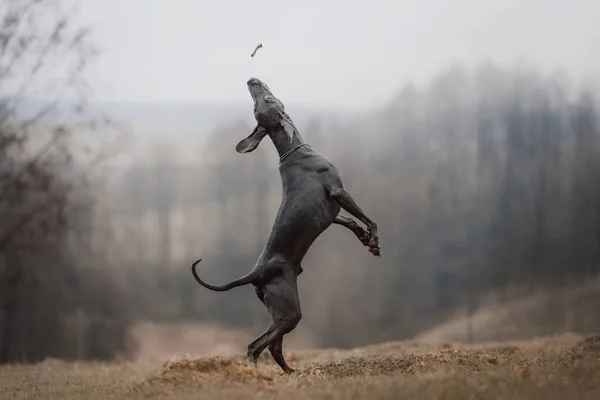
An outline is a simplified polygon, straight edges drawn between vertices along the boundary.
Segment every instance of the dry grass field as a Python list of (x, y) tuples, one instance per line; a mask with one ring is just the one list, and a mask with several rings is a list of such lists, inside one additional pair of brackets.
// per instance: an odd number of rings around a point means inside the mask
[(266, 352), (256, 366), (248, 365), (242, 356), (180, 357), (165, 363), (143, 360), (118, 363), (68, 363), (51, 360), (35, 365), (0, 366), (0, 399), (253, 399), (283, 398), (288, 399), (387, 399), (404, 398), (427, 399), (600, 399), (600, 336), (584, 336), (567, 334), (529, 341), (495, 343), (467, 346), (449, 343), (425, 344), (414, 342), (394, 342), (350, 350), (329, 349), (296, 351), (287, 355), (288, 361), (298, 372), (292, 376), (282, 375)]

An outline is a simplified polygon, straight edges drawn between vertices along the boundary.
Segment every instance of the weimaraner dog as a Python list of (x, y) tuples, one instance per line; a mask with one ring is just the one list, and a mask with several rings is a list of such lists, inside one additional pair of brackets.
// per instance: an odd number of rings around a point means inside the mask
[[(280, 156), (279, 169), (283, 188), (282, 201), (268, 240), (254, 268), (244, 276), (224, 285), (213, 285), (202, 280), (196, 273), (196, 266), (202, 259), (192, 263), (192, 273), (197, 282), (208, 289), (216, 291), (226, 291), (243, 285), (252, 284), (258, 296), (270, 313), (272, 321), (268, 329), (248, 346), (248, 357), (255, 363), (261, 353), (268, 347), (273, 358), (286, 374), (294, 372), (284, 360), (282, 349), (283, 336), (293, 330), (301, 319), (301, 312), (296, 278), (303, 271), (301, 263), (309, 248), (319, 235), (332, 224), (341, 225), (351, 230), (373, 255), (380, 256), (376, 222), (367, 217), (351, 196), (344, 189), (339, 169), (324, 156), (314, 151), (305, 142), (285, 110), (281, 101), (274, 96), (266, 84), (254, 77), (246, 82), (254, 103), (254, 114), (258, 124), (251, 134), (236, 145), (237, 153), (252, 152), (266, 135), (270, 137)], [(342, 208), (366, 225), (366, 230), (352, 219), (337, 215)]]

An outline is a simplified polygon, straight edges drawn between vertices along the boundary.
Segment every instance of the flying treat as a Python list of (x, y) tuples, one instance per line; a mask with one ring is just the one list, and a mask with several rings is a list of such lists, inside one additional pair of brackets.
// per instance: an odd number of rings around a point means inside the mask
[(251, 57), (255, 57), (254, 56), (259, 48), (263, 47), (261, 43), (259, 43), (251, 54)]

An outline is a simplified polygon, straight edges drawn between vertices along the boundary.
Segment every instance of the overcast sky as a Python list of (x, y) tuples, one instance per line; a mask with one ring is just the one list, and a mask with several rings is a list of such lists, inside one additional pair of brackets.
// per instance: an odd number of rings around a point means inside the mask
[[(562, 68), (576, 78), (600, 71), (600, 0), (375, 0), (363, 1), (301, 0), (292, 2), (259, 0), (216, 1), (196, 0), (83, 0), (83, 14), (94, 30), (96, 41), (104, 51), (94, 70), (96, 97), (102, 100), (117, 101), (247, 101), (249, 97), (245, 84), (248, 77), (255, 76), (265, 81), (282, 101), (339, 107), (370, 107), (383, 103), (408, 81), (423, 82), (454, 63), (470, 66), (488, 60), (510, 65), (520, 60), (546, 71)], [(253, 59), (249, 55), (259, 41), (264, 45)]]

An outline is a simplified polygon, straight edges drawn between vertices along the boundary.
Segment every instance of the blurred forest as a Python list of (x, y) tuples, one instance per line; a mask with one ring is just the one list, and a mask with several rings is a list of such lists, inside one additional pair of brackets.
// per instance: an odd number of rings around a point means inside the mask
[[(590, 86), (579, 86), (561, 74), (545, 75), (526, 68), (507, 69), (485, 64), (475, 69), (449, 68), (425, 87), (406, 86), (382, 108), (344, 120), (316, 118), (298, 128), (311, 147), (329, 158), (341, 168), (346, 188), (379, 227), (382, 258), (373, 258), (348, 230), (333, 226), (318, 239), (303, 262), (305, 272), (299, 279), (304, 324), (324, 346), (350, 347), (381, 341), (411, 338), (458, 315), (467, 314), (490, 302), (503, 303), (525, 295), (582, 284), (600, 275), (600, 127), (596, 91)], [(94, 171), (104, 158), (103, 147), (83, 146), (77, 139), (90, 132), (105, 132), (109, 128), (94, 117), (62, 120), (55, 103), (27, 115), (19, 113), (19, 101), (39, 88), (34, 80), (53, 59), (71, 65), (66, 81), (55, 84), (57, 103), (65, 87), (76, 93), (78, 115), (85, 116), (87, 90), (78, 77), (94, 54), (88, 46), (86, 30), (73, 29), (68, 14), (56, 13), (55, 24), (40, 32), (40, 13), (48, 19), (48, 2), (18, 0), (0, 18), (0, 303), (0, 362), (33, 361), (51, 356), (72, 359), (106, 359), (133, 354), (136, 347), (128, 332), (135, 321), (209, 321), (245, 329), (263, 330), (269, 317), (250, 286), (218, 294), (197, 286), (189, 270), (192, 260), (202, 256), (201, 275), (218, 284), (250, 271), (261, 251), (277, 211), (281, 195), (276, 152), (267, 140), (252, 154), (238, 155), (232, 148), (254, 128), (244, 121), (230, 120), (216, 127), (195, 150), (196, 161), (178, 156), (192, 144), (165, 139), (152, 142), (150, 152), (107, 179), (95, 179)], [(570, 319), (568, 329), (580, 331), (598, 330), (598, 320), (585, 317)], [(13, 71), (32, 71), (15, 85)]]
[[(332, 226), (319, 238), (307, 256), (300, 284), (304, 320), (324, 346), (355, 346), (376, 341), (409, 338), (461, 312), (471, 312), (490, 300), (501, 302), (541, 291), (579, 284), (598, 275), (600, 235), (599, 141), (598, 109), (591, 89), (575, 90), (561, 74), (546, 77), (526, 69), (501, 70), (489, 64), (472, 71), (451, 68), (425, 88), (406, 87), (382, 109), (354, 120), (332, 122), (315, 120), (300, 131), (315, 150), (328, 156), (341, 168), (347, 189), (380, 227), (382, 258), (373, 258), (350, 233)], [(204, 168), (176, 164), (177, 155), (167, 151), (157, 156), (154, 165), (130, 168), (116, 191), (128, 205), (115, 220), (128, 227), (128, 246), (120, 251), (130, 258), (128, 266), (136, 313), (150, 319), (195, 319), (212, 320), (243, 327), (267, 325), (267, 316), (250, 287), (219, 294), (199, 288), (189, 275), (189, 261), (203, 256), (203, 276), (215, 282), (224, 282), (251, 269), (264, 244), (276, 212), (281, 195), (276, 154), (267, 141), (254, 153), (240, 157), (231, 149), (253, 126), (240, 123), (220, 126), (202, 148)], [(584, 330), (597, 329), (597, 319), (577, 319), (569, 329)]]

